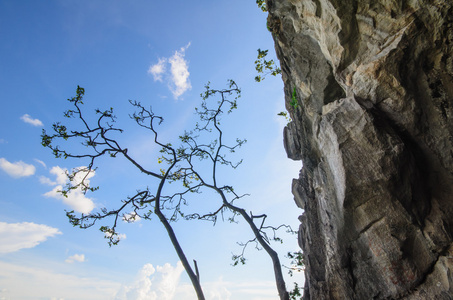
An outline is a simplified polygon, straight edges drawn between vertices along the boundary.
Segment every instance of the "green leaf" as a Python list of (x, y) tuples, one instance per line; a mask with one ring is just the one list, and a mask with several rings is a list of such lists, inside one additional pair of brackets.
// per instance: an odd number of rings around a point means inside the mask
[(297, 95), (296, 88), (297, 87), (294, 87), (291, 100), (290, 105), (295, 109), (297, 109), (298, 105)]
[(263, 12), (267, 12), (267, 8), (265, 0), (256, 0), (256, 2), (258, 6)]

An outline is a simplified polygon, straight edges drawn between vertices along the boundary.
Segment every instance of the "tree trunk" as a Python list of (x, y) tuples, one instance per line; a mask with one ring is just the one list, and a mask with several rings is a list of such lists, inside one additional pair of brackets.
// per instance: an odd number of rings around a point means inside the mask
[(278, 255), (263, 238), (262, 234), (261, 234), (250, 216), (246, 213), (244, 209), (238, 208), (232, 205), (228, 205), (229, 208), (241, 214), (246, 221), (249, 225), (253, 232), (256, 238), (259, 243), (268, 254), (273, 262), (274, 275), (276, 284), (280, 299), (283, 300), (289, 300), (289, 296), (283, 276), (282, 271), (282, 266), (279, 259)]
[(181, 246), (172, 227), (167, 219), (161, 210), (160, 204), (160, 200), (162, 191), (167, 179), (170, 172), (177, 163), (175, 152), (173, 150), (173, 155), (174, 159), (173, 164), (169, 167), (167, 171), (161, 180), (159, 185), (157, 191), (155, 198), (155, 203), (154, 212), (158, 217), (160, 221), (164, 226), (170, 239), (177, 254), (187, 273), (196, 292), (198, 300), (205, 300), (202, 288), (200, 283), (198, 271), (198, 267), (195, 262), (197, 273), (196, 275), (189, 263)]
[(235, 212), (240, 214), (245, 220), (248, 224), (254, 234), (257, 241), (269, 255), (273, 263), (275, 281), (280, 300), (289, 300), (289, 292), (288, 294), (282, 271), (282, 266), (279, 259), (277, 252), (276, 253), (264, 239), (263, 236), (258, 228), (255, 224), (252, 217), (248, 215), (244, 209), (237, 207), (228, 202), (225, 195), (223, 191), (215, 186), (205, 185), (208, 187), (213, 189), (220, 195), (225, 206)]
[(175, 250), (176, 250), (177, 254), (183, 265), (189, 277), (196, 292), (198, 300), (204, 300), (205, 298), (201, 286), (198, 275), (198, 268), (195, 261), (194, 262), (197, 269), (197, 275), (193, 270), (188, 261), (177, 239), (173, 229), (165, 217), (160, 210), (155, 210), (155, 211), (166, 230)]

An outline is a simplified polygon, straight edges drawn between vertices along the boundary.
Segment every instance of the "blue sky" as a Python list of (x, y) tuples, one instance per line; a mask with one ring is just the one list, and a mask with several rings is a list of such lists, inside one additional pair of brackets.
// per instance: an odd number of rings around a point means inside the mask
[[(239, 150), (244, 162), (234, 173), (226, 172), (220, 177), (239, 192), (252, 194), (242, 200), (242, 206), (256, 214), (267, 213), (270, 224), (286, 223), (296, 228), (301, 210), (296, 207), (290, 192), (292, 178), (297, 178), (301, 163), (287, 160), (282, 143), (282, 130), (286, 121), (276, 113), (284, 110), (283, 87), (280, 78), (269, 78), (261, 83), (254, 83), (257, 48), (273, 50), (273, 41), (266, 27), (266, 14), (262, 13), (253, 0), (210, 1), (118, 1), (74, 1), (70, 0), (26, 1), (0, 0), (0, 98), (4, 106), (0, 113), (0, 299), (196, 299), (193, 289), (161, 224), (155, 220), (121, 224), (119, 230), (125, 237), (118, 246), (109, 248), (101, 232), (94, 228), (86, 230), (74, 228), (68, 223), (64, 210), (93, 211), (104, 206), (112, 208), (137, 188), (151, 183), (124, 160), (102, 160), (91, 182), (101, 188), (93, 194), (75, 194), (65, 200), (54, 193), (66, 181), (61, 171), (87, 165), (84, 161), (55, 159), (40, 143), (41, 129), (50, 129), (53, 122), (62, 120), (62, 112), (68, 108), (67, 98), (74, 96), (77, 85), (84, 87), (87, 112), (114, 107), (119, 126), (126, 131), (119, 137), (136, 160), (151, 168), (158, 168), (156, 150), (148, 133), (139, 129), (127, 115), (134, 112), (127, 99), (139, 100), (165, 118), (161, 133), (163, 139), (173, 139), (192, 126), (195, 119), (194, 108), (201, 102), (199, 96), (208, 80), (213, 88), (224, 89), (228, 79), (234, 79), (243, 91), (238, 110), (224, 119), (224, 127), (228, 137), (246, 138), (248, 142)], [(243, 222), (236, 224), (179, 221), (173, 225), (189, 260), (197, 259), (207, 299), (277, 299), (271, 264), (266, 254), (251, 247), (245, 252), (249, 262), (244, 266), (231, 267), (231, 254), (242, 251), (236, 243), (250, 239), (250, 231)], [(284, 253), (297, 250), (296, 236), (283, 236), (285, 243), (277, 247), (285, 264)], [(302, 278), (287, 277), (287, 284)]]

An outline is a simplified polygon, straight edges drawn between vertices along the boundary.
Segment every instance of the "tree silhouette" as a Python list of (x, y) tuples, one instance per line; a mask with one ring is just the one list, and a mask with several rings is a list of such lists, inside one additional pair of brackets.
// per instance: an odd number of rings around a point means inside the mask
[[(137, 110), (131, 117), (137, 125), (151, 132), (154, 137), (154, 143), (160, 147), (160, 156), (156, 157), (158, 164), (164, 164), (167, 168), (148, 169), (134, 159), (113, 135), (124, 131), (115, 127), (116, 118), (113, 113), (113, 108), (103, 111), (96, 109), (96, 121), (91, 123), (85, 117), (82, 107), (85, 90), (78, 85), (75, 97), (68, 99), (73, 107), (64, 113), (64, 117), (77, 119), (81, 126), (79, 130), (71, 129), (60, 123), (53, 123), (53, 132), (49, 135), (44, 129), (41, 136), (43, 145), (51, 150), (55, 157), (83, 159), (89, 161), (86, 167), (78, 168), (67, 174), (70, 182), (60, 191), (65, 197), (72, 189), (81, 189), (84, 193), (97, 191), (98, 187), (89, 186), (89, 174), (95, 171), (97, 158), (108, 156), (113, 157), (122, 156), (144, 174), (154, 178), (152, 187), (136, 191), (134, 195), (122, 200), (116, 209), (101, 208), (98, 212), (78, 215), (73, 211), (67, 211), (66, 215), (72, 225), (85, 229), (93, 226), (99, 222), (103, 223), (99, 228), (105, 235), (110, 246), (115, 245), (121, 240), (117, 229), (119, 219), (131, 222), (138, 217), (149, 220), (152, 214), (156, 215), (165, 228), (174, 248), (188, 275), (199, 299), (205, 299), (202, 291), (196, 260), (192, 268), (179, 242), (171, 224), (181, 218), (188, 220), (208, 220), (215, 223), (220, 216), (230, 213), (229, 221), (235, 222), (238, 217), (243, 218), (253, 232), (253, 238), (242, 244), (243, 250), (240, 255), (233, 255), (234, 264), (245, 263), (244, 250), (251, 242), (265, 250), (272, 260), (276, 284), (280, 299), (289, 299), (278, 255), (270, 245), (271, 240), (281, 242), (275, 231), (283, 227), (289, 232), (293, 232), (289, 226), (285, 225), (274, 227), (265, 224), (267, 214), (253, 215), (235, 203), (248, 194), (237, 194), (232, 186), (220, 184), (218, 176), (220, 166), (224, 166), (236, 169), (243, 161), (234, 162), (228, 159), (228, 154), (236, 151), (245, 143), (246, 139), (237, 139), (231, 144), (224, 142), (224, 133), (221, 127), (221, 118), (226, 111), (227, 115), (237, 108), (237, 102), (241, 91), (233, 80), (229, 80), (227, 88), (222, 90), (211, 89), (208, 82), (202, 95), (201, 107), (195, 109), (199, 119), (194, 129), (179, 136), (179, 146), (161, 141), (157, 128), (163, 122), (163, 118), (136, 101), (128, 101)], [(216, 208), (208, 212), (184, 213), (182, 206), (188, 206), (192, 196), (199, 197), (203, 190), (211, 190), (217, 194), (219, 200)], [(178, 191), (167, 194), (164, 186), (174, 182), (180, 182)], [(70, 149), (68, 141), (79, 142), (85, 147), (79, 152)], [(114, 219), (110, 226), (103, 225), (108, 218)], [(217, 101), (210, 101), (212, 97), (217, 97)]]

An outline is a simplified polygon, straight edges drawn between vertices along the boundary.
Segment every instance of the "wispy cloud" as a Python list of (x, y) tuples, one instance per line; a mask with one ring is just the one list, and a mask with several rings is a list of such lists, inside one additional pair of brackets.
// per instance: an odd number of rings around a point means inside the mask
[[(66, 174), (67, 170), (62, 168), (58, 166), (54, 166), (50, 171), (51, 174), (55, 175), (56, 178), (54, 182), (50, 179), (45, 177), (40, 177), (40, 182), (44, 184), (55, 185), (55, 187), (50, 191), (44, 194), (44, 196), (54, 198), (60, 200), (73, 209), (78, 212), (86, 214), (90, 213), (95, 207), (94, 202), (84, 194), (84, 192), (79, 188), (71, 190), (67, 193), (67, 197), (63, 196), (60, 192), (63, 188), (63, 185), (67, 184), (69, 181)], [(72, 184), (75, 185), (79, 183), (84, 179), (86, 185), (89, 185), (91, 179), (95, 174), (94, 170), (88, 174), (82, 171), (77, 173), (73, 180)], [(79, 167), (78, 169), (84, 169), (84, 167)]]
[(30, 176), (34, 174), (36, 170), (35, 166), (33, 165), (27, 164), (21, 161), (12, 163), (7, 160), (4, 158), (0, 158), (0, 168), (13, 178), (17, 178)]
[(20, 119), (26, 123), (30, 124), (34, 126), (43, 126), (43, 124), (39, 119), (35, 119), (31, 118), (31, 116), (27, 114), (24, 114)]
[(85, 255), (83, 254), (75, 254), (73, 255), (68, 257), (65, 261), (67, 263), (81, 262), (85, 262)]
[(56, 183), (57, 182), (53, 181), (47, 177), (43, 176), (40, 176), (39, 179), (40, 183), (43, 184), (47, 185), (52, 186), (56, 185)]
[(42, 161), (38, 159), (34, 159), (34, 160), (45, 168), (47, 168), (46, 164)]
[[(0, 287), (7, 287), (7, 291), (0, 291), (0, 300), (3, 295), (7, 299), (82, 299), (87, 300), (110, 299), (112, 294), (120, 287), (119, 283), (90, 276), (79, 276), (68, 273), (67, 268), (62, 262), (55, 271), (49, 267), (55, 263), (47, 264), (44, 262), (36, 262), (30, 263), (26, 261), (20, 264), (16, 264), (0, 261)], [(27, 281), (26, 288), (24, 288), (24, 277)], [(42, 265), (42, 267), (36, 267), (36, 265)]]
[(61, 233), (58, 229), (45, 225), (38, 224), (26, 222), (20, 223), (10, 223), (0, 222), (0, 253), (8, 253), (17, 251), (21, 249), (28, 248), (32, 248), (45, 241), (49, 238)]
[[(170, 58), (160, 58), (156, 64), (149, 66), (148, 73), (153, 75), (153, 80), (163, 82), (164, 77), (172, 93), (175, 99), (177, 99), (181, 96), (187, 91), (191, 89), (191, 84), (189, 79), (190, 73), (188, 69), (188, 62), (185, 58), (185, 52), (190, 45), (190, 43), (176, 51)], [(168, 74), (166, 65), (170, 63), (170, 73)]]

